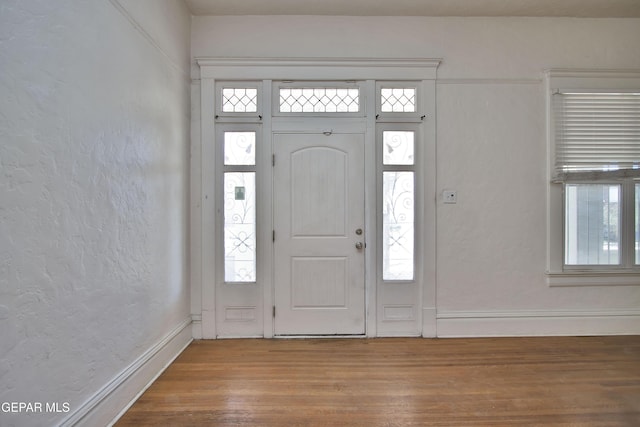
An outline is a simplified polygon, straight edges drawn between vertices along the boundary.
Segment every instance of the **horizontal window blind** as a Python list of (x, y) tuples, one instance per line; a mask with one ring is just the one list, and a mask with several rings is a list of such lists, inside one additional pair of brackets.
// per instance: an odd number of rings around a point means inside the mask
[(589, 179), (601, 179), (640, 176), (640, 93), (558, 93), (553, 94), (553, 106), (555, 141), (555, 162), (554, 181)]

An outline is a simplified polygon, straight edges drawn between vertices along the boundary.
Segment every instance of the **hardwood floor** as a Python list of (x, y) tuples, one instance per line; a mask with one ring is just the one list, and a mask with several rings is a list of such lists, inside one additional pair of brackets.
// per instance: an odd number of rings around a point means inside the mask
[(640, 336), (616, 336), (612, 337), (579, 337), (441, 339), (399, 338), (385, 339), (243, 340), (194, 341), (141, 397), (115, 426), (471, 426), (640, 426)]

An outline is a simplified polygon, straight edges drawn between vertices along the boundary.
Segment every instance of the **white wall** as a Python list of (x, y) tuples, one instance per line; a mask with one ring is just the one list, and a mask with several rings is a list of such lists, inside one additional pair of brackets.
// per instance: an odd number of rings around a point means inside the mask
[[(439, 335), (500, 335), (640, 333), (640, 286), (550, 288), (546, 280), (546, 133), (543, 70), (550, 68), (640, 69), (640, 19), (358, 17), (250, 16), (246, 17), (194, 17), (192, 24), (192, 55), (223, 57), (411, 57), (442, 58), (437, 84), (437, 193), (444, 189), (458, 190), (458, 204), (437, 206), (437, 302)], [(197, 77), (197, 69), (192, 65), (192, 76)]]
[[(188, 260), (189, 130), (190, 105), (189, 72), (190, 15), (183, 2), (170, 0), (159, 2), (57, 0), (4, 0), (0, 6), (0, 164), (0, 402), (69, 402), (68, 413), (0, 414), (0, 426), (51, 426), (71, 416), (78, 420), (100, 402), (107, 387), (116, 387), (159, 343), (178, 334), (189, 322)], [(113, 417), (114, 405), (104, 412)]]

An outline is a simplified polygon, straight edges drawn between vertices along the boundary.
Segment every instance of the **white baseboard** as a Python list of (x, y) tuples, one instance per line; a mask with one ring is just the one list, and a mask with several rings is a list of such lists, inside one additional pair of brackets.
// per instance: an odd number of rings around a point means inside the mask
[(199, 314), (193, 314), (191, 315), (192, 319), (192, 337), (197, 340), (197, 339), (201, 339), (203, 338), (202, 327), (202, 316)]
[(437, 337), (487, 337), (510, 336), (582, 336), (605, 335), (633, 335), (640, 334), (640, 310), (578, 311), (561, 311), (549, 310), (505, 312), (478, 312), (464, 311), (438, 312), (437, 319)]
[(192, 340), (191, 317), (181, 322), (178, 326), (149, 349), (123, 371), (106, 384), (86, 402), (75, 411), (70, 414), (60, 425), (61, 427), (82, 426), (96, 426), (113, 425), (151, 384), (187, 346)]
[(422, 337), (427, 338), (432, 338), (437, 336), (437, 311), (435, 307), (424, 307), (422, 317), (423, 322), (422, 331)]

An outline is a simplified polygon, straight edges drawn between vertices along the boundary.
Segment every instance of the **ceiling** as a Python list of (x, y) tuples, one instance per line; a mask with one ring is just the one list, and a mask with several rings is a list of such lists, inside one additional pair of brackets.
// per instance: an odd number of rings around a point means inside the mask
[(185, 0), (193, 15), (332, 15), (355, 16), (426, 16), (501, 17), (509, 16), (530, 17), (640, 17), (640, 0)]

